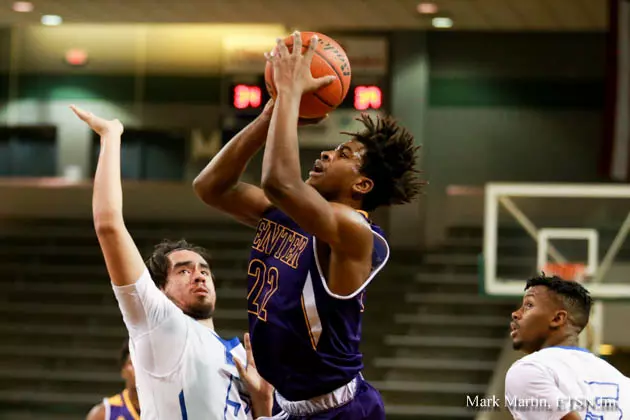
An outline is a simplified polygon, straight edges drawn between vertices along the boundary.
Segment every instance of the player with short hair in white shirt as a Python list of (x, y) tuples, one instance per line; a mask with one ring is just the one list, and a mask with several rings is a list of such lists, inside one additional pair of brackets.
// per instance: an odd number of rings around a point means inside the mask
[(514, 349), (523, 351), (527, 355), (514, 363), (508, 371), (505, 380), (505, 405), (516, 420), (620, 420), (630, 416), (630, 380), (611, 365), (588, 351), (577, 346), (579, 334), (588, 324), (592, 300), (588, 291), (577, 282), (566, 281), (556, 276), (552, 277), (538, 276), (527, 281), (522, 306), (512, 314), (511, 333)]
[(135, 370), (142, 420), (242, 420), (271, 415), (273, 400), (273, 389), (258, 374), (253, 363), (249, 338), (245, 335), (245, 349), (236, 338), (228, 341), (222, 339), (215, 333), (212, 317), (216, 299), (213, 281), (205, 251), (184, 241), (171, 242), (166, 241), (158, 245), (146, 265), (124, 224), (122, 209), (122, 191), (120, 161), (121, 137), (124, 128), (118, 120), (108, 121), (72, 106), (73, 111), (101, 137), (101, 148), (94, 182), (93, 203), (93, 215), (95, 228), (113, 286), (130, 338), (130, 352)]

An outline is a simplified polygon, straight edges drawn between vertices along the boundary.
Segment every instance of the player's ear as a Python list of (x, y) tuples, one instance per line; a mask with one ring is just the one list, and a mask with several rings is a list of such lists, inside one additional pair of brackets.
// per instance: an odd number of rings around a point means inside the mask
[(373, 189), (374, 185), (373, 181), (367, 177), (361, 176), (353, 186), (353, 193), (363, 195), (363, 196), (370, 192)]
[(556, 329), (565, 325), (568, 321), (568, 314), (566, 310), (557, 310), (555, 313), (550, 325), (553, 329)]

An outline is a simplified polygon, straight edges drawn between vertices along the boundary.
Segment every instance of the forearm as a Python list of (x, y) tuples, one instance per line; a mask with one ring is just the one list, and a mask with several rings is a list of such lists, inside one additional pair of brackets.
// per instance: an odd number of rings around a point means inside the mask
[(227, 191), (236, 186), (239, 180), (251, 159), (260, 149), (264, 145), (269, 127), (270, 116), (261, 114), (227, 143), (202, 171), (196, 178), (193, 183), (196, 194), (206, 202), (221, 196)]
[(118, 223), (122, 223), (122, 189), (120, 164), (121, 138), (117, 135), (104, 134), (101, 138), (101, 148), (94, 181), (93, 200), (93, 212), (94, 224), (97, 232), (103, 229), (107, 229)]
[(290, 186), (294, 183), (302, 181), (299, 157), (299, 149), (297, 128), (299, 115), (299, 108), (301, 97), (298, 93), (288, 90), (278, 94), (271, 121), (263, 162), (262, 177), (263, 187), (273, 188)]

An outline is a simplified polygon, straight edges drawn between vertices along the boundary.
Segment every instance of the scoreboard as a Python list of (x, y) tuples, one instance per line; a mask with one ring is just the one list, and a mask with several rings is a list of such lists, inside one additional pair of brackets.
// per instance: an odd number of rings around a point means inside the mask
[[(269, 95), (263, 81), (255, 84), (235, 83), (230, 84), (230, 101), (231, 105), (235, 110), (246, 111), (260, 110), (269, 99)], [(383, 96), (381, 87), (378, 85), (353, 85), (351, 88), (340, 108), (353, 108), (360, 111), (371, 109), (380, 110), (383, 104)]]
[[(327, 34), (339, 42), (348, 55), (352, 70), (352, 82), (347, 95), (342, 103), (333, 113), (335, 115), (359, 112), (373, 112), (386, 111), (388, 107), (388, 81), (389, 74), (388, 51), (389, 47), (387, 38), (378, 36), (348, 36), (331, 33)], [(265, 61), (262, 55), (250, 53), (235, 56), (248, 58), (241, 63), (232, 60), (224, 74), (224, 92), (222, 96), (226, 99), (222, 106), (223, 123), (222, 138), (225, 143), (260, 113), (270, 97), (265, 85), (264, 76)]]

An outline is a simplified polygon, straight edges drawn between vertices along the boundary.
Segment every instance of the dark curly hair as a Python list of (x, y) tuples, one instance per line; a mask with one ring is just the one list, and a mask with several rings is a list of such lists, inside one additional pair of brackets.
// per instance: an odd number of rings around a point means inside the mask
[(564, 309), (568, 311), (570, 319), (581, 332), (588, 323), (593, 300), (588, 291), (579, 283), (575, 281), (568, 281), (556, 276), (548, 277), (543, 273), (526, 281), (525, 291), (534, 286), (543, 286), (555, 293)]
[(169, 265), (168, 255), (174, 251), (183, 250), (188, 250), (198, 254), (210, 264), (210, 256), (208, 251), (204, 248), (190, 243), (183, 239), (175, 241), (167, 240), (165, 239), (154, 247), (152, 254), (145, 262), (152, 279), (159, 288), (164, 288), (167, 280)]
[(345, 132), (341, 133), (349, 135), (364, 145), (365, 151), (361, 173), (372, 180), (374, 184), (372, 189), (363, 199), (362, 210), (371, 211), (381, 206), (409, 203), (416, 197), (425, 183), (418, 178), (419, 172), (416, 168), (417, 152), (421, 147), (414, 145), (414, 137), (409, 131), (398, 125), (397, 121), (390, 116), (382, 117), (377, 116), (375, 121), (367, 114), (363, 114), (356, 120), (361, 122), (365, 127), (362, 131), (355, 133)]

